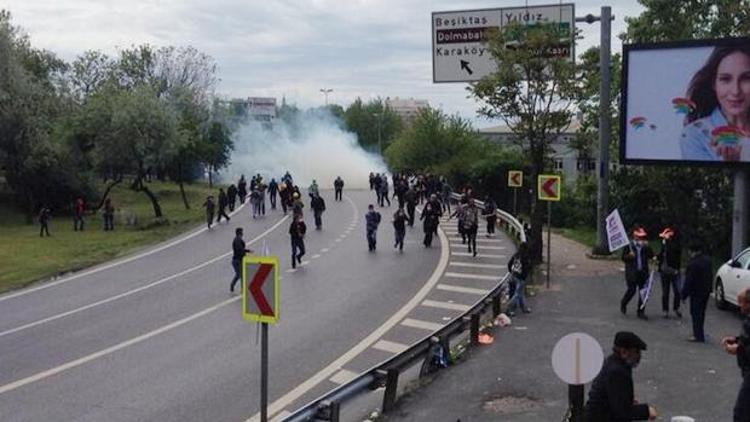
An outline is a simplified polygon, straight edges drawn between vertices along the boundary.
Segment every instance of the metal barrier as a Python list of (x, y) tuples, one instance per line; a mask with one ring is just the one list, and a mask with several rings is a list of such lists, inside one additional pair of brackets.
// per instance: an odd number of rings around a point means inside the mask
[[(391, 411), (396, 404), (399, 375), (422, 360), (422, 367), (431, 362), (435, 348), (441, 348), (446, 353), (450, 353), (452, 341), (469, 329), (470, 346), (479, 345), (479, 339), (482, 317), (490, 315), (492, 320), (501, 313), (501, 298), (507, 286), (509, 277), (507, 273), (492, 291), (473, 305), (469, 310), (454, 319), (445, 326), (414, 344), (404, 351), (362, 373), (357, 377), (309, 403), (282, 420), (286, 422), (319, 421), (340, 422), (341, 408), (345, 403), (374, 390), (384, 389), (381, 408), (383, 413)], [(520, 242), (526, 241), (522, 224), (510, 214), (501, 210), (497, 210), (500, 225)], [(460, 195), (452, 194), (451, 199), (460, 200)], [(483, 206), (482, 201), (475, 201), (478, 206)]]

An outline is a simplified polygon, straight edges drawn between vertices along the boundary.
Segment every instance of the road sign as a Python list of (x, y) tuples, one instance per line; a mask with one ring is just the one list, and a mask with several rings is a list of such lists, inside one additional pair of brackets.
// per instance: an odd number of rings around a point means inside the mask
[(575, 56), (573, 43), (571, 42), (575, 27), (574, 4), (555, 4), (548, 5), (438, 12), (432, 12), (432, 37), (433, 79), (434, 83), (447, 82), (470, 82), (477, 81), (493, 72), (496, 66), (486, 43), (489, 31), (500, 28), (512, 22), (521, 22), (525, 28), (549, 28), (561, 34), (561, 39), (568, 39), (553, 50), (550, 54), (569, 57), (572, 61)]
[(582, 385), (592, 381), (599, 373), (602, 367), (604, 358), (603, 350), (597, 340), (587, 334), (578, 332), (566, 335), (558, 341), (553, 350), (552, 357), (552, 363), (553, 369), (557, 376), (564, 382), (570, 385)]
[(268, 256), (245, 256), (243, 260), (242, 276), (243, 288), (242, 302), (243, 316), (246, 320), (251, 321), (275, 324), (279, 318), (280, 301), (279, 288), (279, 262), (278, 257)]
[(545, 201), (560, 201), (561, 197), (561, 176), (557, 175), (538, 175), (538, 199)]
[(522, 171), (514, 170), (510, 170), (508, 173), (508, 186), (511, 187), (522, 187), (523, 183), (523, 173)]

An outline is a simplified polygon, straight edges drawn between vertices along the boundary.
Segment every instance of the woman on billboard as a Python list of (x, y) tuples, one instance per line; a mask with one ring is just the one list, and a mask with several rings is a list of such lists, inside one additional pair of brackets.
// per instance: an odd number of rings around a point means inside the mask
[[(680, 140), (680, 146), (683, 159), (698, 161), (750, 161), (750, 75), (750, 45), (716, 47), (705, 64), (693, 77), (688, 88), (686, 106), (689, 110)], [(743, 153), (743, 142), (746, 148)]]

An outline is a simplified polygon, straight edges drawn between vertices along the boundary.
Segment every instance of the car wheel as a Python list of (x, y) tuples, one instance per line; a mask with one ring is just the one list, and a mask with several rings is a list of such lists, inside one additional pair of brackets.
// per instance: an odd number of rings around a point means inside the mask
[(715, 287), (715, 297), (716, 307), (721, 310), (725, 310), (728, 308), (728, 304), (725, 298), (724, 288), (721, 279), (717, 279)]

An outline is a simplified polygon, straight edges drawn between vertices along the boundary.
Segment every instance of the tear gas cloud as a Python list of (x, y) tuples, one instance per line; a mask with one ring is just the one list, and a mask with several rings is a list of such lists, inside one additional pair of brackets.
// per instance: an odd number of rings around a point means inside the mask
[(267, 183), (273, 177), (278, 181), (286, 171), (290, 172), (296, 184), (306, 189), (314, 178), (322, 189), (332, 189), (335, 178), (340, 175), (345, 183), (345, 188), (369, 188), (368, 172), (386, 172), (386, 167), (380, 156), (367, 152), (358, 145), (356, 135), (345, 130), (340, 121), (327, 111), (318, 110), (295, 113), (292, 117), (285, 119), (277, 119), (270, 128), (257, 121), (249, 120), (241, 125), (233, 134), (234, 148), (231, 159), (231, 163), (221, 176), (225, 182), (236, 181), (243, 173), (248, 180), (254, 174), (260, 173)]

